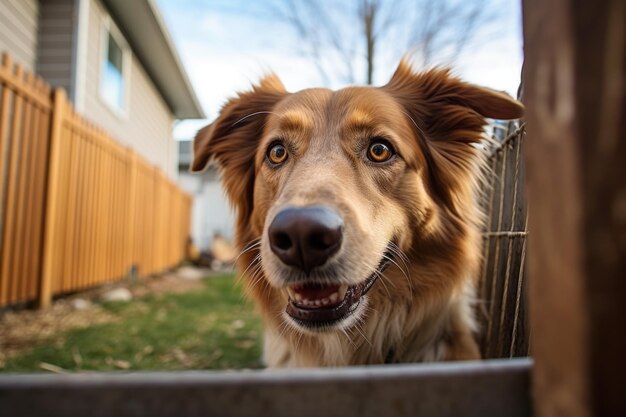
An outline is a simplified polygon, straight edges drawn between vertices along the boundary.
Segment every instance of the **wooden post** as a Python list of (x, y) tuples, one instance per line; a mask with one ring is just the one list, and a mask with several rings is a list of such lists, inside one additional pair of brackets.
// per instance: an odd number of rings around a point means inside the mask
[[(8, 168), (10, 155), (9, 150), (10, 143), (9, 128), (11, 124), (9, 119), (10, 113), (12, 90), (3, 85), (0, 101), (0, 196), (4, 197), (5, 193), (5, 185), (6, 181), (9, 177)], [(5, 247), (4, 235), (5, 223), (4, 202), (0, 199), (0, 306), (5, 305), (8, 300), (9, 276), (3, 270)], [(2, 53), (2, 71), (10, 74), (13, 69), (13, 63), (9, 55)]]
[(133, 151), (129, 149), (128, 152), (129, 168), (130, 172), (129, 181), (128, 209), (127, 238), (126, 249), (127, 259), (126, 263), (130, 268), (128, 272), (132, 280), (136, 279), (137, 271), (137, 261), (135, 249), (135, 239), (137, 227), (136, 222), (137, 182), (138, 171), (137, 158), (137, 154)]
[[(1, 239), (3, 243), (0, 258), (3, 260), (0, 271), (0, 276), (4, 277), (0, 291), (0, 305), (15, 301), (16, 296), (14, 290), (17, 284), (14, 270), (15, 262), (18, 253), (16, 249), (15, 240), (19, 234), (17, 218), (20, 213), (17, 209), (17, 204), (7, 204), (7, 208), (4, 221), (3, 236)], [(8, 181), (6, 193), (6, 198), (8, 202), (17, 201), (20, 189), (19, 184), (19, 161), (21, 145), (21, 131), (23, 127), (24, 98), (16, 93), (14, 99), (12, 119), (13, 119), (9, 141), (11, 147), (9, 155), (10, 160), (8, 170)], [(23, 78), (23, 68), (18, 64), (15, 70), (15, 78), (16, 82), (22, 82)]]
[(38, 307), (43, 308), (49, 306), (52, 298), (52, 285), (55, 257), (54, 243), (56, 234), (58, 233), (56, 220), (58, 204), (59, 174), (61, 155), (61, 150), (62, 130), (64, 119), (64, 115), (67, 105), (65, 92), (61, 89), (55, 89), (53, 98), (52, 119), (50, 131), (50, 156), (48, 177), (45, 222), (45, 229), (43, 255), (43, 265), (39, 292)]
[(529, 204), (529, 246), (528, 253), (533, 352), (535, 360), (534, 389), (537, 416), (597, 416), (619, 415), (626, 410), (626, 398), (623, 394), (623, 376), (626, 372), (626, 299), (626, 114), (625, 98), (626, 38), (625, 34), (626, 6), (623, 0), (574, 1), (570, 0), (523, 0), (525, 53), (524, 81), (528, 128), (527, 154), (527, 173)]

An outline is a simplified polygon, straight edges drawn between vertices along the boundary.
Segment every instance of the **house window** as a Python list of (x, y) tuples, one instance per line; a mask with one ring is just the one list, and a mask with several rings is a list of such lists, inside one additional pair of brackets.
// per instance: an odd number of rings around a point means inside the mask
[(128, 70), (130, 58), (130, 50), (119, 30), (110, 19), (106, 19), (104, 23), (103, 34), (103, 63), (101, 68), (100, 93), (103, 100), (115, 111), (121, 114), (127, 114), (127, 95), (129, 79), (128, 74)]

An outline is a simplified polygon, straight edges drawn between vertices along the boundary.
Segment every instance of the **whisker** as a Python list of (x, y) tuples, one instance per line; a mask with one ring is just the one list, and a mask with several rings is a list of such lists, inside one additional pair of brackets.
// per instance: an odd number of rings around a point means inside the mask
[(274, 112), (268, 111), (259, 111), (247, 115), (241, 118), (232, 124), (231, 127), (232, 127), (245, 120), (251, 117), (262, 114), (275, 114)]
[(368, 305), (367, 307), (369, 311), (370, 310), (377, 314), (380, 314), (380, 312), (372, 307), (370, 306), (372, 305)]
[(238, 255), (235, 259), (232, 266), (236, 265), (237, 262), (242, 255), (251, 250), (259, 246), (260, 246), (261, 242), (260, 238), (252, 241), (245, 245), (241, 252)]
[(391, 299), (391, 295), (387, 286), (383, 278), (387, 278), (388, 277), (384, 277), (379, 271), (375, 271), (376, 276), (381, 279), (380, 281), (384, 288), (387, 293), (387, 294)]
[(371, 348), (373, 346), (371, 342), (367, 337), (364, 332), (364, 329), (361, 329), (361, 326), (359, 322), (357, 322), (354, 327), (361, 335), (363, 338), (368, 344)]
[(410, 119), (412, 123), (421, 134), (425, 140), (429, 138), (428, 137), (422, 128), (420, 127), (409, 113), (403, 110), (401, 111)]
[(398, 267), (398, 268), (402, 273), (406, 279), (408, 284), (411, 291), (412, 293), (413, 291), (413, 289), (411, 281), (406, 271), (392, 258), (386, 255), (383, 255), (383, 257)]
[(410, 260), (408, 256), (398, 245), (393, 242), (390, 242), (389, 248), (402, 259), (404, 263), (408, 268), (408, 262), (409, 264)]
[[(284, 321), (281, 323), (280, 330), (278, 337), (281, 338), (284, 334), (291, 326), (286, 322)], [(279, 314), (282, 315), (282, 314), (283, 313)]]
[(407, 262), (409, 261), (408, 258), (400, 248), (396, 246), (390, 245), (389, 247), (389, 251), (401, 261), (406, 269), (408, 270), (409, 266)]
[(258, 254), (250, 263), (247, 267), (241, 274), (241, 275), (239, 276), (244, 277), (246, 273), (253, 264), (254, 264), (261, 259), (261, 254)]
[(386, 273), (381, 272), (380, 274), (381, 282), (385, 282), (382, 280), (385, 280), (391, 284), (394, 289), (397, 289), (397, 287), (391, 278), (384, 274)]
[(255, 274), (251, 277), (251, 281), (249, 285), (249, 288), (252, 289), (254, 288), (261, 283), (263, 277), (261, 276), (263, 275), (258, 274), (258, 270), (259, 269), (255, 270)]
[(303, 339), (304, 333), (300, 331), (299, 332), (298, 330), (299, 335), (298, 339), (296, 343), (296, 352), (299, 348), (299, 347), (302, 337)]
[[(252, 281), (251, 284), (247, 284), (249, 289), (253, 289), (257, 284), (257, 280), (260, 281), (263, 277), (261, 273), (261, 275), (257, 277), (257, 275), (260, 271), (262, 268), (262, 264), (258, 261), (254, 261), (254, 259), (250, 266), (256, 263), (257, 264), (251, 275), (248, 277), (243, 276), (245, 275), (240, 276), (239, 279), (240, 282), (247, 278), (248, 278), (249, 281)], [(246, 294), (242, 294), (241, 298), (244, 299)], [(259, 257), (259, 261), (260, 259), (260, 255)]]
[(254, 271), (250, 277), (251, 282), (249, 286), (251, 289), (255, 287), (260, 283), (261, 283), (263, 279), (262, 268), (262, 264), (259, 262)]
[(404, 272), (406, 275), (410, 275), (410, 270), (409, 266), (407, 262), (408, 260), (400, 248), (396, 248), (390, 247), (391, 251), (393, 254), (398, 256), (404, 267)]
[(340, 329), (345, 336), (349, 343), (354, 347), (356, 347), (356, 343), (353, 340), (352, 336), (348, 334), (347, 330), (341, 327)]

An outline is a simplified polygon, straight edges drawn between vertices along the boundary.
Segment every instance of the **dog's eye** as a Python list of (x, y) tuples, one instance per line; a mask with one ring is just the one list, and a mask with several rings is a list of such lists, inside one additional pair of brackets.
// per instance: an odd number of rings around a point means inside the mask
[(395, 153), (391, 145), (387, 141), (383, 140), (376, 140), (370, 144), (367, 152), (367, 156), (369, 160), (373, 162), (380, 163), (388, 161)]
[(279, 143), (277, 143), (269, 147), (267, 154), (267, 158), (270, 163), (274, 165), (278, 165), (284, 162), (287, 158), (287, 151), (284, 145)]

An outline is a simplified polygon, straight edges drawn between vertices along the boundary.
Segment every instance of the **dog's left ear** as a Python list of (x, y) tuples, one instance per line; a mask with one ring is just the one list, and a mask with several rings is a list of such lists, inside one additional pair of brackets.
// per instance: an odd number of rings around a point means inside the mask
[(432, 193), (437, 195), (446, 205), (454, 210), (459, 210), (455, 205), (455, 194), (467, 183), (466, 179), (475, 177), (474, 171), (480, 157), (478, 149), (471, 145), (482, 142), (487, 118), (500, 119), (515, 119), (523, 116), (524, 107), (521, 103), (504, 93), (467, 83), (450, 75), (448, 70), (436, 69), (416, 74), (408, 64), (403, 60), (387, 85), (380, 88), (393, 96), (416, 126), (416, 133), (428, 162), (428, 181)]
[[(415, 73), (407, 62), (402, 61), (396, 70), (388, 84), (382, 87), (404, 101), (410, 107), (427, 115), (428, 110), (436, 109), (445, 105), (453, 105), (462, 106), (472, 110), (484, 118), (507, 120), (522, 118), (525, 106), (505, 93), (464, 82), (450, 75), (449, 69), (435, 69), (420, 73)], [(415, 106), (421, 106), (430, 108), (415, 109)]]
[(251, 91), (239, 93), (237, 97), (231, 99), (223, 106), (217, 119), (212, 123), (199, 131), (194, 140), (194, 149), (191, 170), (197, 172), (204, 170), (211, 160), (215, 160), (220, 170), (225, 190), (232, 204), (237, 211), (239, 216), (247, 217), (250, 213), (252, 206), (252, 195), (254, 183), (254, 158), (259, 140), (263, 132), (267, 116), (278, 102), (288, 94), (278, 77), (274, 75), (269, 75), (261, 80), (258, 85), (254, 85)]

